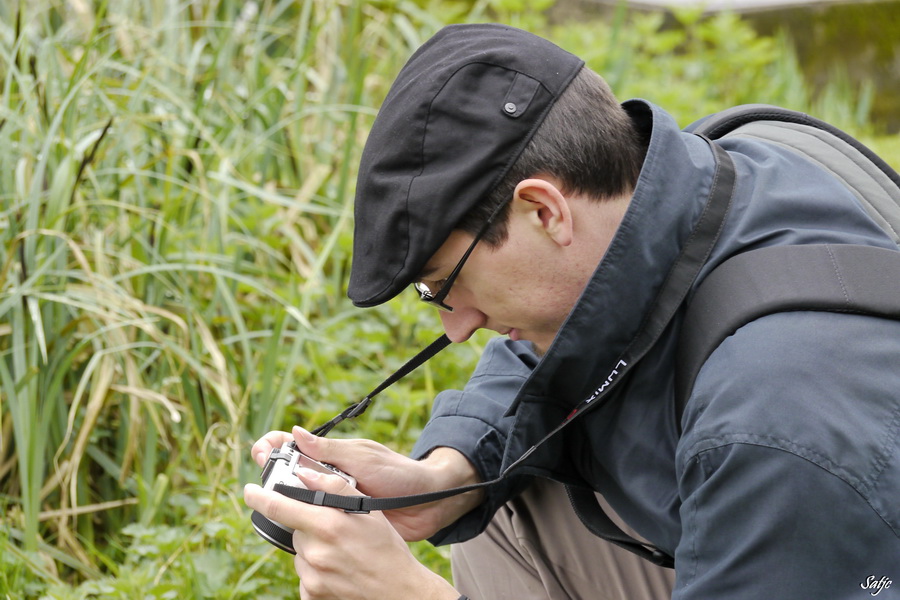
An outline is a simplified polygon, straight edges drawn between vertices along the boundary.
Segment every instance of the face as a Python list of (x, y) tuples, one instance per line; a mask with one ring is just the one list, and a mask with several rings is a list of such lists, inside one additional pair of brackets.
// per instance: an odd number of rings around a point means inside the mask
[[(573, 214), (585, 219), (588, 215), (582, 206), (553, 213), (540, 204), (514, 200), (508, 226), (508, 239), (496, 248), (482, 241), (477, 244), (450, 289), (445, 301), (454, 311), (440, 313), (444, 330), (453, 342), (465, 342), (477, 329), (486, 328), (508, 336), (512, 339), (532, 341), (538, 353), (546, 352), (600, 260), (612, 237), (627, 203), (616, 206), (613, 200), (606, 209), (616, 212), (614, 219), (596, 218), (582, 232), (574, 223)], [(426, 265), (421, 279), (430, 289), (437, 290), (452, 271), (473, 240), (471, 234), (455, 230)], [(593, 214), (596, 207), (585, 209)]]
[[(488, 328), (516, 340), (522, 339), (531, 341), (544, 351), (548, 347), (571, 306), (553, 299), (559, 292), (546, 288), (538, 282), (539, 269), (529, 268), (525, 257), (515, 252), (516, 245), (508, 241), (496, 249), (480, 242), (475, 248), (451, 288), (444, 302), (454, 310), (440, 313), (443, 326), (449, 338), (454, 342), (466, 341), (477, 329)], [(471, 235), (460, 231), (454, 231), (428, 264), (427, 270), (434, 273), (422, 280), (432, 289), (438, 289), (457, 263), (473, 239)]]

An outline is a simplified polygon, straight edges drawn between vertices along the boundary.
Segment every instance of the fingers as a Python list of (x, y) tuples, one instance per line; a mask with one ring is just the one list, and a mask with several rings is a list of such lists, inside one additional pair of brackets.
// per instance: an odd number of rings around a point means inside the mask
[[(292, 529), (304, 531), (312, 529), (312, 524), (322, 522), (323, 514), (332, 516), (328, 513), (323, 513), (324, 510), (334, 510), (307, 504), (289, 498), (273, 490), (267, 490), (255, 484), (247, 484), (244, 489), (244, 500), (248, 507), (259, 512), (269, 519)], [(322, 474), (302, 467), (294, 473), (310, 490), (318, 490), (341, 495), (362, 495), (340, 476)]]
[(292, 431), (293, 439), (301, 452), (313, 459), (331, 464), (360, 479), (354, 471), (361, 468), (364, 477), (367, 462), (372, 453), (372, 447), (378, 445), (368, 440), (354, 439), (345, 439), (335, 440), (315, 435), (298, 426), (293, 426)]
[(254, 443), (251, 449), (251, 456), (261, 469), (265, 464), (271, 452), (274, 448), (279, 448), (286, 442), (291, 441), (292, 437), (290, 433), (279, 431), (271, 431)]
[(319, 490), (331, 493), (343, 495), (352, 495), (357, 496), (362, 494), (348, 482), (338, 475), (326, 474), (307, 468), (300, 468), (295, 471), (295, 475), (311, 490)]
[(394, 465), (399, 461), (404, 463), (415, 462), (405, 456), (399, 454), (376, 442), (366, 439), (331, 439), (317, 436), (299, 427), (295, 426), (292, 430), (293, 438), (301, 452), (317, 460), (331, 464), (360, 479), (365, 478), (372, 471), (379, 471), (390, 465)]
[(329, 440), (322, 439), (295, 425), (292, 433), (281, 431), (270, 431), (254, 443), (251, 449), (251, 456), (260, 467), (264, 466), (272, 450), (281, 447), (284, 443), (294, 440), (302, 451), (309, 456), (317, 457), (317, 452), (321, 452), (326, 449)]
[(296, 443), (301, 452), (319, 460), (325, 460), (332, 445), (331, 440), (323, 437), (316, 436), (304, 429), (298, 426), (293, 426), (291, 434), (293, 439)]
[[(301, 580), (299, 587), (301, 600), (363, 600), (367, 598), (455, 598), (459, 597), (444, 579), (430, 572), (415, 560), (406, 544), (381, 513), (349, 514), (337, 509), (305, 504), (250, 483), (245, 488), (245, 503), (271, 520), (293, 530), (292, 543), (296, 551), (294, 567)], [(311, 489), (346, 495), (358, 493), (339, 476), (320, 473), (306, 469), (298, 469), (296, 475)]]

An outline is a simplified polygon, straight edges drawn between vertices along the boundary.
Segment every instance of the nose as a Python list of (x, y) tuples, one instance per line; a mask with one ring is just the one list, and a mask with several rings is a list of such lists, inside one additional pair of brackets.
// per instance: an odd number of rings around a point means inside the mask
[(474, 308), (468, 307), (454, 307), (453, 312), (441, 312), (440, 315), (443, 327), (448, 337), (452, 342), (458, 343), (468, 340), (475, 332), (486, 324), (487, 316)]

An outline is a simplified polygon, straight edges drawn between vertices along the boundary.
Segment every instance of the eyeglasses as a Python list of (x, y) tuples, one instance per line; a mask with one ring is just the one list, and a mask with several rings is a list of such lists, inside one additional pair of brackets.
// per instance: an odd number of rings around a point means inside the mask
[(415, 282), (414, 287), (419, 294), (420, 300), (441, 310), (451, 313), (454, 309), (443, 302), (448, 294), (452, 285), (477, 244), (485, 235), (494, 221), (510, 200), (506, 200), (497, 206), (477, 233), (465, 253), (447, 278), (442, 281), (437, 289), (433, 290), (423, 282)]

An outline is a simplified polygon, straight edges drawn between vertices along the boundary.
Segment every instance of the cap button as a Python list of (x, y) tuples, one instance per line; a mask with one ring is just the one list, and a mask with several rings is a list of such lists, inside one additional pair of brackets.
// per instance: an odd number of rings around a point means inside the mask
[(516, 112), (517, 108), (516, 104), (512, 102), (507, 102), (504, 106), (503, 108), (505, 112), (509, 114), (513, 114)]

